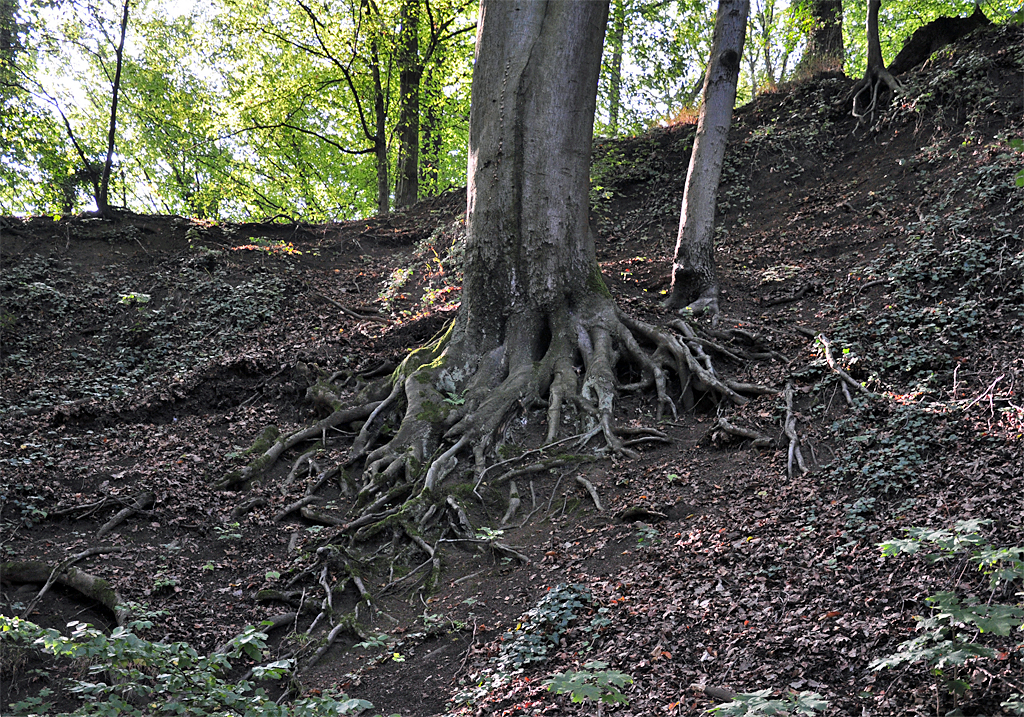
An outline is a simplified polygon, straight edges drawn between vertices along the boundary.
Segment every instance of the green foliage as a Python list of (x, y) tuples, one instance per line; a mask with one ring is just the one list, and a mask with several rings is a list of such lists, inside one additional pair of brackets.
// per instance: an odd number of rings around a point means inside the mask
[(217, 525), (213, 528), (217, 541), (224, 541), (239, 540), (243, 537), (240, 531), (240, 522), (234, 522), (221, 525)]
[[(247, 680), (233, 681), (227, 677), (234, 661), (244, 658), (259, 661), (263, 659), (267, 635), (252, 625), (230, 641), (224, 651), (201, 655), (186, 643), (154, 643), (137, 636), (136, 632), (153, 626), (149, 621), (137, 621), (116, 629), (108, 636), (85, 623), (71, 622), (68, 636), (21, 619), (0, 616), (0, 639), (12, 645), (44, 652), (62, 660), (76, 661), (85, 667), (86, 679), (68, 679), (67, 692), (81, 703), (70, 715), (75, 717), (119, 715), (192, 715), (196, 717), (235, 714), (257, 717), (320, 717), (360, 713), (373, 705), (332, 691), (279, 706), (264, 689)], [(255, 680), (280, 680), (291, 674), (294, 660), (280, 660), (255, 666), (252, 673)], [(15, 714), (53, 713), (46, 699), (53, 693), (43, 692), (11, 706)]]
[[(971, 15), (975, 7), (973, 0), (887, 0), (882, 5), (880, 16), (880, 39), (883, 58), (888, 65), (902, 48), (904, 43), (917, 29), (940, 16), (954, 16), (965, 17)], [(867, 45), (865, 35), (867, 0), (847, 0), (843, 4), (844, 19), (843, 23), (845, 48), (847, 53), (845, 72), (850, 77), (862, 76), (866, 66)], [(989, 19), (996, 23), (1006, 22), (1019, 6), (1017, 2), (1010, 0), (996, 0), (983, 4), (983, 9)]]
[(592, 599), (589, 590), (584, 585), (570, 584), (559, 584), (549, 590), (539, 602), (525, 614), (517, 626), (503, 635), (503, 643), (500, 655), (496, 659), (500, 667), (507, 670), (518, 669), (527, 665), (546, 661), (550, 650), (559, 645), (559, 641), (580, 610), (588, 606)]
[[(906, 664), (924, 664), (947, 691), (960, 696), (972, 686), (961, 677), (960, 668), (977, 659), (998, 657), (997, 650), (976, 640), (983, 635), (1007, 636), (1016, 631), (1024, 630), (1024, 609), (1015, 605), (973, 601), (966, 604), (953, 592), (943, 591), (929, 596), (926, 601), (934, 612), (928, 617), (917, 616), (919, 635), (900, 644), (898, 652), (875, 660), (869, 666), (875, 670), (897, 667)], [(976, 531), (992, 521), (973, 519), (959, 522), (950, 530), (915, 527), (907, 530), (907, 538), (888, 541), (880, 545), (883, 556), (912, 555), (930, 549), (924, 556), (932, 564), (953, 560), (973, 565), (989, 579), (989, 586), (993, 593), (1001, 586), (1024, 580), (1024, 547), (994, 547)]]
[(582, 670), (557, 673), (543, 682), (549, 691), (559, 694), (570, 694), (572, 702), (577, 703), (588, 701), (604, 704), (628, 704), (628, 700), (619, 689), (633, 682), (632, 676), (615, 670), (607, 670), (607, 663), (600, 661), (590, 661), (585, 664)]
[(738, 694), (733, 697), (732, 701), (718, 705), (708, 711), (716, 715), (752, 716), (757, 715), (784, 715), (788, 716), (805, 715), (812, 715), (827, 709), (829, 703), (818, 693), (804, 691), (798, 692), (791, 691), (786, 694), (785, 699), (769, 699), (773, 690), (767, 689), (752, 693)]
[[(956, 440), (956, 435), (950, 427), (935, 425), (934, 416), (917, 405), (897, 405), (892, 406), (874, 405), (863, 407), (859, 414), (833, 422), (832, 429), (834, 434), (843, 436), (844, 442), (830, 468), (830, 473), (835, 481), (842, 485), (853, 486), (863, 492), (896, 493), (917, 486), (924, 469), (931, 457)], [(868, 514), (873, 506), (863, 503), (854, 510), (855, 514)]]
[(653, 545), (659, 541), (660, 531), (652, 526), (642, 522), (637, 523), (637, 543), (638, 547), (643, 547)]
[[(1010, 146), (1018, 152), (1024, 153), (1024, 139), (1017, 138), (1009, 141)], [(1018, 187), (1024, 187), (1024, 168), (1017, 173), (1015, 177), (1015, 185)], [(1024, 12), (1023, 8), (1021, 12)]]

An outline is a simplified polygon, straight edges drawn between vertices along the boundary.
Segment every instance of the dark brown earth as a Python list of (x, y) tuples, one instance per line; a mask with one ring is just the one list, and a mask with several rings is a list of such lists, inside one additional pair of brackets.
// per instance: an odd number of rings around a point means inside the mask
[[(748, 383), (794, 389), (797, 428), (810, 471), (789, 473), (783, 396), (764, 395), (721, 415), (774, 441), (760, 450), (716, 427), (720, 408), (701, 400), (695, 413), (658, 423), (672, 443), (644, 445), (640, 459), (606, 459), (518, 478), (525, 505), (501, 539), (531, 559), (526, 565), (485, 550), (442, 545), (443, 577), (433, 589), (379, 594), (390, 573), (382, 562), (364, 576), (376, 610), (360, 613), (365, 634), (387, 633), (377, 646), (354, 647), (359, 638), (343, 634), (322, 662), (299, 676), (306, 692), (335, 686), (406, 717), (446, 714), (593, 714), (596, 708), (544, 690), (542, 679), (598, 659), (634, 678), (617, 715), (696, 715), (716, 702), (697, 688), (821, 692), (835, 715), (1000, 714), (999, 703), (1024, 690), (1020, 638), (988, 638), (1000, 658), (970, 662), (960, 673), (973, 687), (955, 705), (922, 664), (883, 672), (867, 667), (915, 633), (914, 615), (928, 615), (925, 596), (957, 586), (963, 595), (1013, 602), (1021, 584), (991, 596), (966, 562), (932, 565), (910, 558), (881, 559), (877, 544), (916, 524), (945, 529), (965, 518), (989, 518), (984, 537), (1000, 546), (1024, 543), (1024, 411), (1020, 398), (1024, 312), (1024, 190), (1013, 187), (1024, 160), (1006, 142), (1024, 135), (1024, 36), (1019, 26), (989, 29), (944, 51), (917, 72), (875, 128), (855, 127), (843, 98), (852, 81), (826, 77), (760, 97), (737, 113), (720, 196), (718, 259), (725, 289), (720, 329), (740, 329), (730, 348), (758, 356), (746, 361), (709, 350), (718, 373)], [(459, 191), (389, 217), (328, 225), (214, 224), (163, 216), (0, 218), (0, 398), (0, 560), (6, 563), (0, 611), (18, 615), (41, 586), (19, 583), (9, 566), (29, 560), (51, 564), (97, 544), (124, 549), (84, 559), (77, 567), (111, 582), (123, 598), (162, 612), (148, 638), (184, 640), (207, 652), (250, 625), (293, 608), (255, 600), (259, 589), (281, 587), (302, 570), (333, 528), (275, 514), (305, 491), (306, 472), (282, 490), (294, 452), (258, 482), (218, 491), (210, 485), (246, 462), (242, 454), (269, 424), (295, 430), (326, 414), (305, 400), (307, 385), (334, 372), (382, 373), (441, 329), (457, 304), (457, 263), (446, 256), (465, 207)], [(598, 145), (594, 162), (594, 220), (605, 281), (625, 311), (661, 325), (673, 317), (662, 308), (693, 126), (680, 125)], [(544, 660), (519, 673), (498, 666), (526, 612), (563, 583), (590, 597)], [(57, 684), (63, 668), (0, 642), (0, 706)], [(71, 590), (54, 588), (35, 606), (28, 619), (55, 628), (78, 619), (109, 629), (113, 614)], [(828, 335), (842, 366), (875, 395), (849, 407), (814, 335)], [(477, 526), (497, 526), (507, 496), (491, 490), (482, 506), (452, 477)], [(618, 406), (621, 425), (655, 425), (653, 398), (629, 395)], [(143, 490), (155, 493), (155, 503), (99, 539), (97, 529)], [(352, 435), (340, 431), (316, 459), (322, 468), (344, 460)], [(270, 632), (275, 651), (301, 645), (287, 626)], [(580, 475), (596, 486), (605, 510), (599, 512), (577, 482)], [(400, 544), (394, 565), (409, 569), (423, 558)], [(255, 496), (267, 504), (233, 519), (231, 510)], [(359, 596), (350, 584), (335, 611), (351, 611)], [(346, 499), (332, 486), (323, 495), (344, 512)], [(319, 602), (315, 580), (295, 583)], [(403, 285), (392, 272), (414, 269)]]

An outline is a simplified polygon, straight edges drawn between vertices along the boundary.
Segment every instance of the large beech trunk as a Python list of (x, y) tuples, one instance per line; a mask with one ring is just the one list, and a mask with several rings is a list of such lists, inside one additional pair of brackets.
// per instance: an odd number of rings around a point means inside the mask
[(537, 359), (555, 327), (545, 325), (548, 316), (596, 295), (601, 284), (589, 222), (589, 167), (598, 74), (608, 5), (604, 2), (484, 1), (481, 8), (470, 117), (467, 240), (463, 304), (456, 331), (464, 335), (468, 351), (484, 353), (505, 344), (524, 361)]
[(712, 50), (703, 88), (703, 100), (685, 186), (674, 258), (671, 291), (667, 305), (673, 308), (689, 307), (694, 311), (707, 310), (714, 314), (718, 312), (717, 302), (719, 291), (714, 262), (714, 222), (720, 176), (730, 128), (749, 9), (749, 0), (719, 0)]

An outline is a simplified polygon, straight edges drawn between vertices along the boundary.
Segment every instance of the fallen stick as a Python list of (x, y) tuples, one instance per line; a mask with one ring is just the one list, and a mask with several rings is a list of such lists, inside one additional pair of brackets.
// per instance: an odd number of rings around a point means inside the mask
[(155, 503), (155, 494), (149, 491), (145, 491), (138, 496), (132, 505), (125, 508), (120, 511), (97, 531), (97, 537), (102, 537), (109, 533), (133, 514), (147, 509)]

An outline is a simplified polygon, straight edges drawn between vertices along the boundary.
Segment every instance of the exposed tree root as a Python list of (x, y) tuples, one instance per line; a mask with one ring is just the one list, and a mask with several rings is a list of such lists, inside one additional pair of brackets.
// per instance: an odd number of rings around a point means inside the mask
[(865, 76), (854, 86), (848, 96), (851, 103), (851, 114), (858, 120), (858, 124), (871, 125), (874, 121), (875, 112), (880, 107), (879, 102), (883, 92), (887, 90), (893, 95), (897, 94), (902, 86), (884, 67), (878, 67), (871, 71), (866, 72)]
[(730, 422), (724, 417), (720, 416), (718, 419), (718, 427), (726, 433), (744, 439), (748, 439), (752, 441), (752, 446), (756, 448), (764, 448), (772, 446), (774, 443), (771, 438), (758, 432), (735, 425)]
[[(596, 289), (582, 302), (506, 316), (500, 336), (475, 335), (458, 319), (426, 345), (410, 353), (392, 374), (341, 405), (343, 391), (319, 381), (315, 393), (330, 405), (333, 413), (313, 426), (285, 435), (267, 433), (249, 453), (255, 457), (244, 469), (222, 479), (219, 487), (231, 487), (264, 474), (291, 449), (302, 447), (290, 465), (282, 490), (294, 498), (273, 517), (278, 522), (298, 512), (308, 521), (334, 527), (323, 533), (315, 564), (289, 578), (285, 592), (298, 583), (319, 584), (320, 607), (307, 632), (330, 629), (322, 653), (347, 626), (348, 616), (335, 624), (333, 597), (340, 585), (355, 584), (360, 594), (359, 610), (373, 601), (358, 573), (384, 553), (393, 568), (381, 592), (429, 590), (441, 576), (442, 553), (456, 545), (486, 548), (498, 557), (528, 563), (534, 558), (475, 527), (469, 511), (475, 498), (497, 528), (519, 522), (523, 498), (514, 478), (612, 456), (638, 456), (637, 446), (670, 441), (658, 428), (615, 425), (615, 403), (624, 393), (650, 394), (658, 419), (703, 406), (746, 404), (750, 396), (776, 393), (775, 389), (723, 379), (720, 363), (742, 364), (754, 360), (742, 346), (765, 347), (759, 336), (741, 330), (705, 330), (678, 318), (664, 330), (621, 313), (604, 291)], [(313, 451), (330, 448), (326, 430), (359, 421), (358, 431), (341, 466), (323, 469)], [(347, 515), (317, 506), (320, 487), (339, 478), (338, 487), (353, 499)], [(522, 525), (564, 495), (563, 513), (569, 500), (560, 475), (545, 507), (530, 482), (531, 510)], [(600, 511), (605, 510), (597, 486), (579, 475), (572, 478)], [(524, 446), (526, 423), (547, 421), (540, 445)], [(304, 496), (296, 496), (296, 482), (307, 482)], [(491, 511), (495, 501), (503, 504), (496, 516)], [(746, 435), (760, 445), (764, 436)], [(459, 491), (447, 489), (458, 481)]]
[(838, 375), (842, 382), (843, 391), (849, 405), (854, 405), (848, 391), (847, 386), (859, 392), (868, 398), (876, 398), (875, 394), (851, 377), (848, 373), (838, 366), (831, 352), (831, 343), (827, 337), (822, 333), (817, 335), (817, 340), (821, 343), (826, 361), (830, 368)]
[[(108, 581), (72, 567), (71, 564), (90, 555), (121, 550), (119, 548), (98, 547), (73, 556), (54, 568), (40, 562), (9, 562), (0, 564), (0, 577), (5, 582), (17, 584), (32, 583), (52, 584), (55, 582), (78, 592), (84, 596), (101, 604), (113, 613), (118, 625), (123, 625), (127, 622), (130, 611), (120, 596)], [(41, 591), (40, 596), (45, 592)]]
[(784, 394), (786, 405), (786, 417), (784, 427), (784, 431), (789, 440), (787, 471), (789, 477), (793, 478), (794, 460), (802, 473), (807, 473), (809, 469), (806, 465), (801, 451), (800, 442), (796, 429), (797, 421), (793, 405), (793, 387), (791, 382), (787, 384)]

